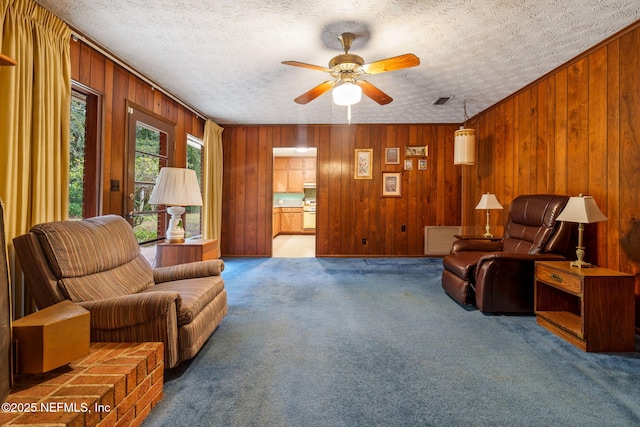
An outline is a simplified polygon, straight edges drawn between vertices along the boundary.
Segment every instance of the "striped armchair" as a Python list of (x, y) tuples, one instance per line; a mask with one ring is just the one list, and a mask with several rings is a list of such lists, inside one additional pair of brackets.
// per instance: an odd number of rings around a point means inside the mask
[(35, 225), (28, 234), (13, 239), (16, 252), (24, 274), (27, 289), (39, 309), (52, 305), (66, 299), (73, 301), (90, 311), (91, 340), (106, 342), (164, 342), (165, 368), (171, 368), (195, 356), (227, 313), (227, 295), (221, 275), (225, 265), (222, 260), (210, 260), (168, 267), (152, 268), (142, 254), (131, 227), (124, 218), (114, 215), (108, 215), (77, 221), (61, 221)]

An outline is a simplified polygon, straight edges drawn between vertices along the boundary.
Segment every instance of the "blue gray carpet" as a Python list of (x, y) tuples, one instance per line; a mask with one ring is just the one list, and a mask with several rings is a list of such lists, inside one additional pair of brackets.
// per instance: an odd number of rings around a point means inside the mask
[(424, 258), (374, 259), (227, 259), (224, 274), (228, 296), (229, 314), (195, 359), (167, 372), (163, 398), (144, 424), (148, 426), (488, 426), (640, 426), (640, 353), (601, 354), (584, 353), (537, 325), (533, 316), (488, 316), (476, 311), (465, 311), (445, 294), (440, 285), (441, 260)]

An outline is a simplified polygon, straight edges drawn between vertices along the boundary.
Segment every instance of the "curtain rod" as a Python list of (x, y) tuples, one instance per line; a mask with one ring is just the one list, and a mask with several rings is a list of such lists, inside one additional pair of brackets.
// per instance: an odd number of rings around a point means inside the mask
[(207, 116), (176, 96), (172, 94), (136, 70), (131, 66), (119, 58), (115, 56), (99, 45), (80, 33), (70, 26), (72, 33), (72, 40), (76, 42), (81, 41), (90, 47), (125, 69), (151, 86), (153, 90), (158, 90), (194, 114), (199, 118), (207, 119)]

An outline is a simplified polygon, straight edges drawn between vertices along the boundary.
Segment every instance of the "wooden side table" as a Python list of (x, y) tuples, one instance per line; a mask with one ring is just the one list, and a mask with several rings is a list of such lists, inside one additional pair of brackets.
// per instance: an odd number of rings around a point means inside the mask
[(568, 261), (543, 261), (535, 263), (535, 298), (534, 307), (537, 323), (562, 338), (584, 351), (591, 352), (626, 352), (635, 350), (634, 308), (635, 310), (634, 293), (635, 281), (633, 275), (599, 267), (585, 268), (571, 267)]
[(161, 267), (193, 262), (220, 258), (218, 240), (214, 239), (189, 239), (182, 243), (159, 243), (156, 247), (156, 254), (155, 267)]

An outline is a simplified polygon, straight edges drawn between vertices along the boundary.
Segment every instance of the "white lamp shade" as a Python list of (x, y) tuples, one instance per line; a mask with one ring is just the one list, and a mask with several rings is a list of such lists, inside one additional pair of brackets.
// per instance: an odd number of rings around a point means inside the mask
[(597, 205), (593, 196), (579, 196), (577, 197), (572, 197), (571, 196), (564, 209), (557, 218), (558, 221), (562, 221), (578, 223), (591, 223), (607, 221), (607, 217), (601, 212)]
[(356, 84), (349, 82), (345, 82), (338, 86), (333, 89), (332, 92), (333, 102), (338, 105), (345, 106), (349, 106), (360, 102), (362, 94), (362, 90), (360, 86)]
[(475, 129), (466, 129), (461, 127), (461, 129), (457, 130), (454, 135), (454, 165), (474, 165), (476, 156), (475, 141)]
[(165, 167), (161, 169), (150, 197), (149, 203), (155, 205), (180, 206), (202, 206), (202, 198), (196, 174), (194, 170), (182, 168)]
[(499, 202), (494, 194), (488, 193), (483, 194), (480, 200), (475, 209), (503, 209), (503, 206)]

